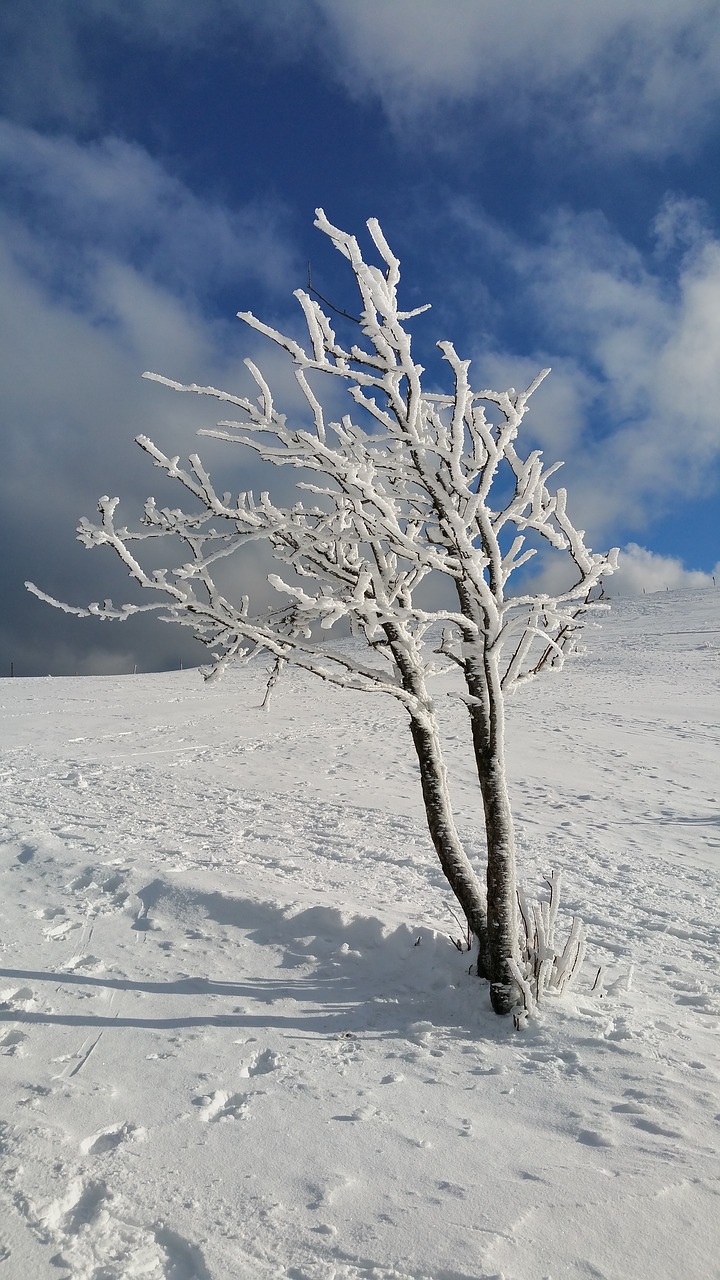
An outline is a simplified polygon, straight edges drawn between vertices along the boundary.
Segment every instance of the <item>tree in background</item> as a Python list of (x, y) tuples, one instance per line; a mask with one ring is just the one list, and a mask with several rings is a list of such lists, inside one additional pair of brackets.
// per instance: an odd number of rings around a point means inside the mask
[[(151, 603), (70, 607), (27, 584), (40, 598), (80, 616), (125, 619), (140, 611), (159, 610), (164, 619), (189, 627), (212, 655), (208, 678), (217, 677), (230, 662), (265, 652), (339, 686), (390, 695), (405, 711), (417, 757), (428, 827), (442, 867), (478, 947), (477, 973), (489, 980), (492, 1008), (506, 1014), (542, 985), (561, 985), (581, 953), (577, 937), (560, 957), (547, 947), (553, 927), (537, 930), (516, 888), (515, 844), (505, 768), (504, 696), (546, 668), (561, 666), (593, 608), (592, 591), (616, 566), (617, 553), (592, 554), (566, 512), (566, 490), (546, 487), (559, 464), (545, 468), (539, 451), (520, 454), (515, 444), (530, 396), (549, 371), (544, 369), (524, 392), (472, 389), (468, 360), (461, 360), (450, 342), (437, 343), (450, 375), (445, 392), (423, 388), (423, 369), (413, 358), (407, 323), (427, 307), (405, 312), (398, 308), (399, 265), (375, 220), (367, 224), (382, 266), (367, 264), (355, 238), (333, 227), (320, 209), (315, 224), (348, 260), (360, 294), (360, 341), (343, 342), (312, 291), (296, 291), (309, 332), (306, 347), (244, 312), (239, 317), (288, 353), (307, 407), (304, 421), (289, 425), (256, 364), (245, 361), (260, 393), (255, 400), (146, 373), (171, 389), (215, 397), (240, 417), (199, 433), (252, 448), (266, 464), (298, 468), (304, 500), (286, 508), (276, 505), (267, 493), (219, 493), (196, 454), (185, 468), (142, 435), (136, 442), (190, 499), (189, 510), (162, 508), (148, 498), (140, 529), (116, 527), (117, 498), (101, 497), (99, 524), (82, 519), (77, 534), (85, 547), (110, 546), (137, 583), (157, 598)], [(443, 665), (459, 670), (484, 810), (487, 841), (487, 884), (483, 887), (461, 843), (454, 820), (438, 718), (427, 680)], [(262, 539), (285, 574), (270, 574), (278, 605), (254, 614), (247, 597), (231, 601), (220, 587), (217, 571), (227, 557)], [(565, 591), (508, 594), (508, 580), (544, 543), (566, 554), (572, 573)], [(184, 549), (177, 569), (147, 569), (136, 558), (135, 545), (160, 538), (177, 540)], [(318, 374), (338, 379), (348, 391), (352, 409), (337, 421), (329, 421)], [(343, 623), (368, 646), (365, 651), (327, 634)]]

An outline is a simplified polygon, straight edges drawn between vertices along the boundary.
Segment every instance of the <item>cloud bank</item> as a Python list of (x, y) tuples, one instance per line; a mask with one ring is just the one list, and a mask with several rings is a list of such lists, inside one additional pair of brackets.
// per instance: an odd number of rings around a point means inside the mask
[[(549, 130), (581, 145), (590, 142), (598, 149), (664, 156), (692, 144), (707, 123), (717, 101), (720, 78), (720, 26), (713, 0), (603, 0), (603, 4), (578, 4), (573, 0), (545, 0), (541, 3), (508, 4), (503, 0), (454, 0), (450, 9), (429, 0), (366, 0), (363, 5), (338, 4), (333, 0), (315, 0), (336, 42), (332, 61), (348, 92), (376, 95), (397, 125), (430, 115), (443, 105), (476, 102), (481, 111), (500, 115), (539, 132)], [(562, 111), (562, 103), (572, 97), (572, 118)]]
[[(218, 43), (234, 44), (249, 34), (261, 42), (263, 57), (290, 63), (310, 55), (354, 97), (379, 100), (389, 120), (400, 130), (422, 123), (426, 145), (451, 146), (440, 121), (450, 108), (468, 106), (495, 121), (500, 117), (575, 147), (593, 146), (597, 151), (661, 157), (692, 148), (712, 121), (720, 90), (720, 27), (715, 0), (606, 0), (601, 4), (578, 4), (576, 0), (547, 0), (510, 5), (504, 0), (454, 0), (450, 9), (432, 0), (366, 0), (361, 4), (309, 0), (302, 6), (287, 0), (261, 6), (250, 0), (175, 0), (170, 11), (164, 0), (77, 0), (69, 7), (50, 0), (26, 0), (22, 6), (6, 6), (0, 25), (7, 54), (2, 94), (4, 108), (21, 123), (69, 121), (81, 128), (102, 115), (103, 85), (88, 73), (92, 60), (85, 38), (87, 28), (101, 24), (108, 39), (177, 51), (204, 51)], [(435, 136), (426, 127), (432, 118), (440, 125)]]
[(720, 389), (720, 240), (710, 231), (706, 208), (669, 194), (654, 219), (655, 252), (643, 255), (600, 215), (558, 210), (547, 222), (541, 242), (523, 241), (465, 207), (457, 212), (505, 263), (509, 304), (532, 315), (543, 342), (531, 355), (520, 359), (497, 349), (490, 334), (476, 339), (476, 361), (486, 376), (506, 382), (529, 381), (540, 366), (553, 365), (553, 372), (535, 396), (528, 425), (542, 447), (567, 461), (567, 484), (594, 537), (603, 539), (614, 526), (642, 529), (678, 499), (710, 494), (719, 482), (720, 434), (717, 412)]
[(609, 596), (637, 596), (641, 594), (669, 590), (709, 588), (720, 584), (720, 562), (711, 573), (687, 569), (679, 558), (659, 555), (634, 543), (630, 543), (622, 549), (618, 570), (607, 583), (606, 589)]
[[(134, 524), (148, 493), (172, 501), (132, 441), (142, 431), (184, 455), (196, 448), (196, 430), (216, 420), (212, 405), (164, 392), (141, 380), (145, 368), (236, 388), (247, 384), (242, 359), (254, 351), (235, 316), (217, 317), (208, 303), (209, 282), (229, 279), (240, 296), (252, 287), (267, 299), (289, 291), (297, 270), (291, 244), (280, 235), (264, 207), (250, 204), (232, 212), (197, 197), (140, 148), (109, 139), (100, 144), (82, 144), (64, 137), (52, 138), (0, 122), (0, 161), (7, 179), (5, 209), (0, 215), (0, 376), (3, 386), (0, 491), (0, 545), (14, 549), (3, 565), (3, 592), (9, 605), (0, 624), (0, 644), (18, 672), (51, 669), (84, 673), (153, 668), (200, 660), (203, 652), (181, 632), (141, 621), (111, 638), (90, 627), (82, 636), (73, 621), (49, 613), (23, 591), (23, 580), (29, 577), (80, 605), (114, 593), (118, 600), (132, 595), (124, 571), (109, 557), (87, 555), (73, 540), (79, 515), (91, 512), (100, 493), (120, 493), (126, 520)], [(222, 460), (231, 484), (253, 487), (259, 479), (257, 465), (232, 457)], [(264, 591), (263, 563), (255, 560), (246, 567), (250, 589)], [(206, 450), (211, 467), (217, 455), (210, 444)]]

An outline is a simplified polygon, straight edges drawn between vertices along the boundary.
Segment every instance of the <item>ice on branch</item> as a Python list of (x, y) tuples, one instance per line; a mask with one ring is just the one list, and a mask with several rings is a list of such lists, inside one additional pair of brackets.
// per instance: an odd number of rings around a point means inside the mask
[(517, 889), (520, 914), (520, 962), (514, 961), (512, 967), (522, 995), (522, 1008), (515, 1014), (517, 1025), (523, 1025), (524, 1017), (534, 1012), (550, 993), (558, 995), (577, 981), (585, 955), (586, 943), (583, 922), (574, 916), (568, 936), (562, 947), (557, 943), (555, 935), (562, 879), (560, 872), (552, 872), (548, 878), (549, 899), (541, 902), (528, 900), (521, 888)]
[[(576, 652), (583, 625), (596, 609), (600, 581), (615, 570), (617, 553), (593, 554), (569, 515), (565, 490), (549, 485), (559, 464), (547, 465), (538, 449), (523, 452), (518, 440), (531, 397), (549, 372), (544, 368), (524, 391), (474, 388), (469, 364), (448, 340), (437, 343), (446, 373), (446, 390), (426, 390), (422, 366), (414, 357), (408, 322), (427, 310), (399, 308), (400, 266), (376, 221), (368, 222), (374, 261), (367, 262), (355, 237), (336, 228), (319, 209), (315, 225), (348, 262), (359, 296), (360, 327), (340, 317), (341, 331), (310, 291), (296, 291), (308, 333), (305, 345), (246, 312), (238, 313), (245, 324), (283, 350), (294, 368), (306, 412), (292, 421), (276, 406), (271, 387), (253, 361), (245, 362), (257, 389), (255, 398), (146, 373), (174, 391), (211, 397), (233, 414), (202, 434), (250, 449), (269, 466), (298, 468), (300, 501), (278, 506), (269, 494), (220, 492), (196, 454), (185, 465), (142, 435), (136, 440), (155, 466), (178, 485), (186, 506), (160, 509), (150, 497), (138, 528), (116, 528), (117, 499), (100, 499), (100, 522), (82, 521), (77, 535), (86, 547), (110, 546), (137, 585), (156, 598), (151, 604), (71, 608), (29, 586), (40, 598), (80, 614), (123, 620), (140, 609), (158, 609), (162, 618), (188, 628), (208, 649), (211, 676), (262, 651), (279, 664), (292, 663), (338, 686), (389, 694), (405, 712), (416, 754), (430, 836), (478, 946), (478, 972), (490, 979), (492, 1006), (500, 1013), (514, 1008), (525, 980), (520, 955), (513, 826), (505, 778), (503, 696)], [(464, 849), (455, 827), (439, 723), (428, 685), (439, 658), (460, 673), (468, 716), (468, 748), (475, 762), (487, 833), (486, 886)], [(247, 598), (227, 599), (216, 572), (229, 556), (242, 555), (260, 541), (269, 547), (279, 570), (268, 579), (278, 598), (269, 609), (253, 610)], [(510, 579), (544, 545), (564, 554), (572, 569), (567, 588), (555, 594), (509, 590)], [(348, 393), (348, 411), (333, 421), (317, 392), (317, 372), (338, 380)], [(143, 567), (156, 539), (178, 543), (181, 557), (175, 569)], [(436, 581), (450, 588), (421, 598), (451, 601), (433, 608), (421, 603), (417, 588)], [(368, 644), (365, 661), (343, 638), (342, 627)]]

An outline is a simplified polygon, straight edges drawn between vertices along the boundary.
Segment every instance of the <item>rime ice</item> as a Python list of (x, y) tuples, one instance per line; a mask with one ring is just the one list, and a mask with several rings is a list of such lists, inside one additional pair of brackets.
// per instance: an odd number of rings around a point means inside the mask
[[(182, 487), (191, 509), (160, 508), (149, 498), (141, 529), (116, 527), (117, 498), (100, 498), (100, 524), (81, 521), (78, 536), (86, 547), (108, 546), (119, 556), (132, 578), (157, 601), (115, 608), (111, 602), (70, 611), (119, 620), (146, 609), (192, 630), (210, 651), (212, 677), (234, 662), (263, 652), (343, 688), (388, 694), (405, 711), (418, 764), (428, 826), (440, 864), (477, 942), (477, 973), (489, 980), (493, 1009), (507, 1014), (527, 992), (528, 947), (520, 942), (513, 822), (505, 772), (504, 696), (573, 653), (600, 581), (617, 567), (617, 552), (593, 554), (568, 515), (566, 491), (547, 487), (559, 464), (546, 466), (537, 449), (524, 456), (516, 445), (530, 397), (549, 371), (543, 369), (524, 392), (473, 388), (469, 365), (448, 341), (437, 342), (448, 370), (448, 391), (426, 391), (406, 324), (427, 308), (404, 311), (398, 307), (399, 265), (375, 219), (367, 224), (381, 267), (366, 262), (356, 238), (338, 229), (318, 209), (316, 225), (349, 262), (359, 292), (361, 344), (342, 339), (317, 301), (302, 289), (296, 292), (307, 326), (307, 348), (246, 312), (239, 317), (288, 353), (313, 426), (293, 425), (275, 405), (271, 388), (254, 362), (245, 361), (259, 390), (256, 400), (147, 373), (174, 390), (212, 396), (240, 413), (204, 434), (253, 449), (267, 465), (297, 467), (306, 501), (279, 508), (267, 493), (219, 494), (200, 458), (193, 454), (186, 469), (142, 435), (136, 441), (155, 464)], [(488, 872), (483, 886), (457, 832), (438, 714), (426, 684), (440, 654), (463, 674), (468, 753), (474, 761), (485, 818)], [(269, 575), (280, 604), (260, 615), (253, 612), (247, 595), (231, 602), (219, 584), (216, 566), (262, 539), (285, 572)], [(574, 570), (568, 588), (555, 594), (509, 594), (508, 582), (535, 554), (540, 544), (565, 554)], [(179, 540), (187, 557), (175, 570), (146, 568), (132, 548), (159, 539)], [(354, 413), (332, 422), (312, 384), (316, 373), (340, 380), (354, 406)], [(366, 661), (324, 637), (343, 621), (370, 648)], [(441, 582), (453, 603), (433, 608), (421, 605), (419, 588)], [(59, 603), (32, 586), (44, 601)]]

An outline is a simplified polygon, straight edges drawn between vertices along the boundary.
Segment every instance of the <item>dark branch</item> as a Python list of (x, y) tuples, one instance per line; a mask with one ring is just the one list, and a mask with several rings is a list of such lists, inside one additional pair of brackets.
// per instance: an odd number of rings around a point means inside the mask
[(337, 308), (315, 289), (312, 284), (311, 271), (311, 265), (308, 261), (308, 291), (337, 314), (359, 325), (361, 323), (359, 319), (351, 315), (344, 310)]

